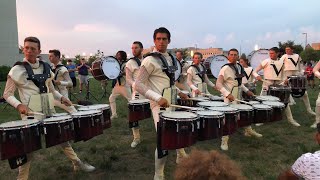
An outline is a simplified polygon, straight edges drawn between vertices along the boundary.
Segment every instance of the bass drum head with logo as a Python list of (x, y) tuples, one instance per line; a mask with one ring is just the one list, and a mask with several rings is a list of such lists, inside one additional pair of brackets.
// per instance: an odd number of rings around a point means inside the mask
[(177, 65), (177, 70), (175, 72), (175, 80), (176, 82), (179, 78), (182, 72), (182, 70), (181, 63), (177, 60), (175, 58), (175, 61)]
[(210, 57), (208, 58), (212, 58), (211, 62), (209, 59), (210, 63), (210, 68), (212, 75), (216, 78), (218, 78), (219, 73), (222, 66), (228, 63), (228, 60), (226, 56), (222, 55), (215, 55), (217, 56)]
[[(262, 61), (269, 58), (269, 51), (266, 49), (258, 49), (260, 50), (253, 51), (248, 55), (248, 59), (252, 68), (255, 69), (259, 66)], [(263, 70), (262, 70), (257, 74), (262, 75), (263, 75)]]
[(119, 76), (120, 72), (120, 65), (117, 59), (111, 56), (106, 56), (108, 57), (103, 57), (101, 58), (102, 64), (101, 62), (101, 67), (105, 76), (110, 79), (115, 79)]

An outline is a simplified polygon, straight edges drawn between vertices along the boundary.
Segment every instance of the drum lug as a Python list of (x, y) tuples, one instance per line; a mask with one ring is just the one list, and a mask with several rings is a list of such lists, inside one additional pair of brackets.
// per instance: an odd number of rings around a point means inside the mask
[(37, 126), (36, 130), (37, 136), (40, 136), (39, 126), (38, 128)]
[(73, 132), (74, 128), (74, 124), (75, 123), (71, 122), (71, 129)]
[(218, 121), (218, 128), (220, 129), (221, 128), (221, 124), (219, 123), (221, 123), (219, 119)]
[(78, 117), (78, 126), (80, 129), (80, 119)]
[(194, 129), (194, 125), (195, 124), (191, 123), (192, 128), (192, 132), (196, 131)]
[(45, 136), (47, 134), (45, 125), (43, 129), (44, 131)]
[(24, 135), (22, 129), (20, 131), (21, 140), (24, 140)]
[(5, 131), (3, 131), (2, 136), (2, 142), (5, 142), (6, 140), (6, 135)]
[(179, 125), (180, 124), (176, 123), (176, 132), (179, 132)]
[(206, 120), (204, 119), (203, 119), (203, 123), (202, 126), (203, 124), (202, 128), (204, 129), (205, 128), (205, 124)]
[(59, 132), (60, 136), (62, 132), (61, 129), (60, 122), (58, 125)]
[(94, 127), (94, 120), (93, 116), (91, 117), (92, 127)]
[(197, 129), (200, 129), (200, 121), (197, 121)]
[(227, 124), (226, 123), (225, 116), (223, 119), (223, 125)]

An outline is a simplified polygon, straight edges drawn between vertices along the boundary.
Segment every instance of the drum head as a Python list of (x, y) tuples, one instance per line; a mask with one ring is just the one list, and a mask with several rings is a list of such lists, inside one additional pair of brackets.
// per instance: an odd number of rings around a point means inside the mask
[(228, 106), (228, 104), (224, 102), (214, 101), (207, 101), (203, 102), (199, 102), (198, 105), (198, 106), (203, 107), (215, 107)]
[(72, 120), (72, 117), (69, 115), (65, 115), (67, 116), (63, 116), (53, 117), (47, 118), (43, 120), (44, 124), (49, 123), (60, 122), (58, 121)]
[(222, 117), (224, 114), (222, 112), (216, 111), (211, 111), (205, 110), (207, 111), (199, 111), (195, 113), (202, 117), (205, 116), (210, 116), (213, 117), (211, 116), (218, 117)]
[(205, 111), (205, 109), (200, 107), (193, 107), (191, 111), (191, 112), (204, 111)]
[(210, 96), (210, 99), (213, 101), (223, 101), (224, 99), (225, 98), (221, 96), (217, 96), (213, 95), (214, 96)]
[(56, 113), (51, 115), (54, 117), (67, 116), (69, 114), (67, 113)]
[(205, 97), (196, 97), (192, 98), (193, 100), (198, 101), (204, 102), (209, 101), (209, 98)]
[(150, 103), (150, 100), (146, 99), (138, 99), (134, 100), (130, 100), (129, 103), (130, 104), (145, 104)]
[(110, 109), (110, 106), (107, 104), (94, 104), (96, 105), (83, 106), (77, 109), (80, 111), (96, 110), (101, 110)]
[(0, 129), (7, 129), (21, 127), (25, 127), (32, 126), (40, 123), (39, 122), (37, 119), (28, 119), (26, 120), (20, 120), (12, 121), (0, 124)]
[(106, 56), (108, 57), (102, 57), (101, 60), (101, 67), (105, 76), (110, 79), (115, 79), (119, 76), (121, 68), (120, 69), (120, 65), (117, 59), (111, 56)]
[(181, 121), (190, 121), (190, 119), (196, 119), (197, 117), (197, 115), (195, 113), (179, 111), (173, 111), (169, 112), (165, 112), (161, 113), (161, 116), (165, 118), (166, 120)]
[(259, 104), (261, 103), (258, 101), (250, 101), (248, 102), (250, 105)]
[(266, 95), (268, 96), (256, 96), (256, 99), (262, 101), (279, 101), (281, 100), (277, 97), (273, 96)]
[(255, 104), (252, 106), (254, 109), (263, 110), (270, 110), (273, 108), (271, 106), (264, 104)]
[(282, 108), (285, 107), (285, 104), (281, 102), (275, 101), (263, 101), (262, 104), (268, 105), (272, 107)]
[(252, 106), (244, 104), (230, 104), (230, 108), (231, 107), (235, 108), (241, 111), (252, 111), (253, 110)]
[(228, 63), (228, 60), (226, 56), (222, 55), (215, 55), (217, 56), (208, 57), (212, 60), (209, 60), (210, 64), (210, 68), (212, 75), (216, 78), (218, 78), (219, 73), (222, 66)]
[(177, 70), (175, 72), (175, 80), (176, 82), (179, 78), (182, 72), (182, 70), (181, 63), (177, 60), (175, 58), (175, 61), (177, 65)]
[[(262, 61), (269, 58), (269, 51), (266, 49), (259, 49), (259, 50), (251, 52), (248, 56), (248, 59), (250, 63), (252, 68), (255, 69), (259, 66)], [(259, 73), (259, 75), (263, 75), (263, 71), (262, 69)]]
[(97, 110), (88, 110), (86, 111), (82, 111), (76, 112), (71, 114), (72, 117), (88, 117), (92, 115), (98, 115), (102, 114), (102, 112)]
[(228, 106), (224, 106), (220, 107), (209, 107), (207, 108), (213, 111), (228, 112), (237, 112), (239, 111), (235, 108)]

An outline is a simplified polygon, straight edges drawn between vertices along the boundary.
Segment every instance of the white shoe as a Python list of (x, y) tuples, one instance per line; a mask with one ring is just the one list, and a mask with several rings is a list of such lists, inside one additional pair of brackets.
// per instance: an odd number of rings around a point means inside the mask
[(258, 134), (255, 130), (251, 129), (246, 129), (244, 135), (248, 137), (254, 136), (255, 137), (261, 138), (263, 135), (259, 133)]
[(140, 144), (141, 140), (140, 142), (140, 139), (134, 139), (131, 144), (131, 147), (134, 148), (139, 144)]
[(183, 156), (177, 155), (176, 160), (176, 164), (179, 164), (181, 161), (183, 159), (189, 156), (187, 154)]
[(82, 170), (83, 171), (87, 172), (91, 172), (95, 170), (96, 168), (93, 166), (89, 164), (85, 163), (81, 162), (83, 161), (78, 161), (78, 162), (74, 164), (74, 171)]
[(223, 136), (221, 140), (221, 144), (220, 148), (225, 151), (229, 150), (228, 149), (228, 143), (229, 137), (227, 136)]
[(316, 116), (316, 113), (315, 112), (311, 110), (307, 110), (308, 113), (314, 116)]
[(154, 176), (154, 180), (164, 180), (164, 175), (159, 175), (155, 174)]
[(113, 115), (109, 118), (113, 119), (118, 118), (118, 115), (116, 114), (114, 115)]
[(315, 129), (316, 127), (317, 129), (317, 122), (315, 122), (315, 123), (310, 126), (310, 127)]
[(289, 120), (289, 123), (293, 125), (294, 126), (298, 127), (301, 126), (298, 122), (295, 121), (297, 120), (292, 119), (294, 120)]
[(256, 126), (261, 126), (265, 123), (258, 123), (256, 124), (254, 125)]

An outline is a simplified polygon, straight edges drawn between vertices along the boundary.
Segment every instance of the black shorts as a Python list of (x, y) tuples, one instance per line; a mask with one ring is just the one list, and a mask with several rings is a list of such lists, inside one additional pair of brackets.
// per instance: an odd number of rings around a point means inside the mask
[(307, 80), (314, 80), (314, 75), (310, 75), (312, 76), (307, 76)]
[(73, 87), (76, 87), (77, 83), (76, 77), (71, 77), (72, 83), (73, 83)]

